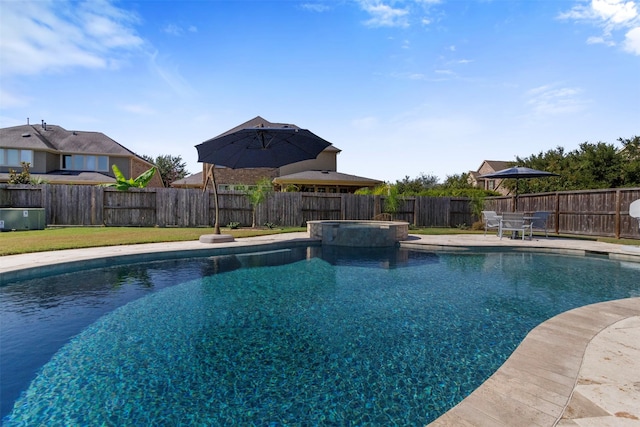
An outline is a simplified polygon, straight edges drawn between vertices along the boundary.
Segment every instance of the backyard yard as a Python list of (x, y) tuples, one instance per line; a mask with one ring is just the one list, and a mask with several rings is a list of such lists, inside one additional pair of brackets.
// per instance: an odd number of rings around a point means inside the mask
[[(167, 242), (198, 240), (201, 235), (213, 233), (213, 229), (204, 227), (192, 228), (127, 227), (54, 227), (43, 230), (4, 232), (0, 233), (0, 256), (46, 251), (104, 246)], [(249, 237), (279, 233), (302, 232), (307, 230), (303, 227), (287, 227), (285, 228), (263, 229), (241, 228), (231, 230), (223, 227), (223, 233), (232, 235), (236, 238)], [(412, 234), (438, 235), (447, 234), (480, 234), (484, 231), (474, 231), (457, 228), (413, 228), (408, 231)], [(619, 244), (634, 245), (640, 245), (640, 240), (629, 239), (599, 238), (573, 235), (567, 236), (560, 236), (573, 239), (585, 239)]]

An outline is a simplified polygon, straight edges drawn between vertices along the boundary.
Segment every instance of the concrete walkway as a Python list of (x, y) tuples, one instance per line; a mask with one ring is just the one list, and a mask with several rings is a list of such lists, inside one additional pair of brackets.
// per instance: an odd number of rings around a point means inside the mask
[[(561, 314), (543, 323), (531, 331), (512, 355), (485, 383), (459, 404), (429, 426), (601, 426), (640, 427), (640, 298), (630, 298), (582, 307)], [(195, 241), (60, 251), (0, 257), (0, 284), (27, 276), (33, 270), (54, 271), (61, 263), (106, 264), (135, 256), (193, 254), (254, 249), (259, 246), (311, 242), (306, 233), (293, 233), (243, 239), (212, 245)], [(401, 246), (448, 251), (489, 250), (540, 251), (576, 255), (596, 255), (627, 262), (640, 262), (640, 248), (575, 239), (536, 238), (529, 240), (498, 239), (495, 235), (412, 236)]]

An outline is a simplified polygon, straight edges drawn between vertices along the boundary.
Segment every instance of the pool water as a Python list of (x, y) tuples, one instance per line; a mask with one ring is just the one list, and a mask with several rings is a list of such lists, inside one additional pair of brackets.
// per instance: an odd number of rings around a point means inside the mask
[(3, 425), (333, 425), (424, 425), (448, 410), (474, 390), (500, 366), (533, 327), (556, 314), (581, 305), (639, 295), (638, 265), (598, 258), (522, 253), (445, 254), (404, 250), (361, 250), (311, 247), (254, 255), (175, 260), (72, 273), (0, 287), (2, 326), (0, 368)]

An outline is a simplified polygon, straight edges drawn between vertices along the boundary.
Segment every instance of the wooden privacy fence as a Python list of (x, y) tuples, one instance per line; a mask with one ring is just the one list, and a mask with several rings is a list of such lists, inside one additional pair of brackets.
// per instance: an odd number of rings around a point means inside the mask
[[(47, 225), (197, 227), (212, 226), (215, 214), (213, 192), (194, 189), (135, 189), (125, 192), (103, 187), (44, 184), (35, 186), (0, 184), (0, 207), (44, 208)], [(526, 212), (545, 211), (551, 212), (549, 228), (557, 233), (632, 238), (640, 238), (637, 221), (628, 215), (629, 204), (640, 197), (640, 188), (629, 188), (520, 195), (518, 199), (518, 210)], [(261, 226), (268, 222), (281, 226), (305, 226), (308, 220), (369, 220), (384, 211), (384, 197), (347, 194), (304, 193), (273, 193), (256, 211), (256, 223)], [(401, 200), (393, 218), (420, 227), (454, 227), (474, 223), (468, 198), (442, 197), (408, 197)], [(246, 227), (252, 225), (252, 208), (247, 197), (243, 193), (223, 192), (219, 194), (220, 219), (219, 223), (223, 226), (235, 221)], [(485, 200), (486, 209), (507, 212), (513, 210), (514, 197), (492, 197)]]
[[(640, 188), (621, 188), (619, 189), (607, 189), (530, 194), (520, 195), (517, 203), (518, 211), (532, 213), (538, 211), (546, 211), (551, 213), (548, 224), (548, 228), (556, 233), (612, 237), (619, 238), (640, 238), (640, 232), (637, 220), (629, 216), (629, 205), (634, 201), (640, 199)], [(515, 197), (492, 197), (485, 200), (486, 209), (501, 212), (511, 212), (515, 204)]]
[[(213, 225), (215, 206), (213, 192), (194, 189), (132, 189), (123, 193), (114, 189), (94, 186), (52, 185), (47, 184), (34, 186), (1, 184), (0, 189), (0, 207), (44, 208), (47, 225), (196, 227)], [(271, 223), (281, 226), (305, 226), (308, 220), (370, 220), (384, 211), (384, 197), (347, 194), (303, 193), (278, 193), (271, 194), (256, 210), (256, 225)], [(413, 197), (400, 200), (399, 210), (393, 215), (394, 219), (408, 222), (416, 226), (454, 227), (463, 224), (469, 224), (473, 221), (468, 202), (466, 198), (445, 198)], [(251, 226), (253, 209), (245, 194), (234, 192), (220, 192), (219, 197), (220, 224), (224, 226), (232, 222), (237, 222), (244, 226)]]

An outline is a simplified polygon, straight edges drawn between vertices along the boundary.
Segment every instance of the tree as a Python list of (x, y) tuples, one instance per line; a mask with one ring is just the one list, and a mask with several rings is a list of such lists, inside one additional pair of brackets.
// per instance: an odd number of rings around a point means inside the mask
[(398, 184), (394, 185), (389, 185), (387, 188), (387, 192), (384, 201), (383, 211), (391, 215), (391, 219), (397, 213), (400, 207), (401, 196), (398, 190)]
[(633, 138), (627, 139), (619, 138), (618, 140), (622, 145), (623, 148), (619, 151), (623, 159), (623, 178), (626, 186), (640, 186), (640, 136), (634, 136)]
[(427, 190), (434, 188), (438, 185), (438, 177), (433, 175), (429, 175), (422, 173), (417, 177), (412, 179), (408, 176), (406, 176), (401, 180), (396, 181), (396, 189), (399, 194), (406, 195), (415, 195)]
[(271, 180), (266, 177), (259, 180), (255, 186), (250, 186), (245, 192), (252, 206), (252, 228), (256, 228), (256, 215), (257, 207), (264, 202), (267, 198), (273, 191), (273, 186)]
[[(640, 185), (640, 137), (636, 136), (630, 139), (617, 139), (622, 145), (621, 149), (611, 144), (601, 142), (595, 143), (583, 142), (577, 149), (567, 153), (562, 147), (525, 158), (516, 157), (518, 165), (558, 173), (560, 177), (537, 179), (520, 180), (520, 193), (534, 193), (567, 190), (574, 190), (627, 187)], [(510, 180), (503, 185), (508, 188), (512, 188), (516, 185)]]
[(169, 187), (174, 182), (187, 176), (189, 173), (186, 169), (186, 164), (180, 156), (162, 155), (157, 156), (155, 159), (149, 156), (143, 155), (142, 157), (149, 162), (155, 165), (159, 173), (165, 187)]
[(469, 173), (463, 173), (461, 174), (447, 175), (445, 180), (441, 187), (447, 189), (467, 189), (474, 188), (469, 182)]

